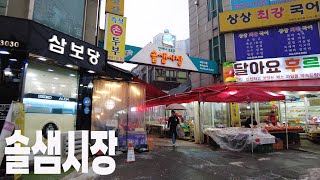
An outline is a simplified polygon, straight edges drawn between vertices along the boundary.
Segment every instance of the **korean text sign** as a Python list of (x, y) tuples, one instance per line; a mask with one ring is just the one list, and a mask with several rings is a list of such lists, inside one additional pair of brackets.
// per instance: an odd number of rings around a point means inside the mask
[(218, 74), (219, 72), (218, 65), (216, 61), (212, 61), (204, 59), (192, 57), (189, 57), (183, 49), (177, 48), (173, 48), (158, 46), (152, 43), (148, 43), (143, 49), (137, 47), (131, 46), (126, 45), (126, 62), (140, 64), (152, 65), (157, 66), (172, 68), (176, 69), (185, 70), (210, 74)]
[(237, 81), (242, 82), (247, 82), (270, 81), (288, 80), (307, 79), (311, 79), (320, 78), (320, 54), (315, 55), (301, 56), (278, 58), (263, 59), (248, 61), (239, 61), (234, 64), (234, 71)]
[(107, 13), (106, 16), (106, 21), (105, 46), (104, 44), (105, 50), (109, 51), (108, 52), (108, 60), (111, 61), (120, 62), (124, 62), (125, 56), (125, 46), (126, 18), (124, 17)]
[(236, 56), (236, 61), (258, 59), (280, 57), (285, 57), (302, 55), (319, 54), (320, 52), (320, 41), (318, 31), (318, 23), (307, 23), (305, 24), (293, 25), (266, 29), (262, 29), (242, 32), (238, 32), (234, 33), (235, 46)]
[(106, 12), (122, 16), (124, 15), (124, 0), (107, 0), (106, 5)]
[(320, 19), (320, 5), (319, 0), (301, 0), (297, 1), (291, 2), (286, 3), (247, 9), (235, 11), (229, 11), (220, 13), (220, 31), (223, 32), (235, 31), (240, 30), (256, 28), (272, 26), (276, 25), (287, 24)]
[[(29, 138), (22, 135), (20, 130), (15, 130), (15, 132), (12, 136), (5, 139), (7, 147), (5, 147), (6, 161), (6, 174), (29, 174), (29, 157), (32, 153), (34, 157), (34, 174), (61, 174), (61, 168), (66, 173), (72, 166), (78, 172), (87, 173), (89, 172), (89, 165), (88, 161), (89, 153), (94, 155), (101, 151), (104, 155), (95, 158), (92, 163), (93, 172), (100, 175), (107, 175), (111, 174), (115, 171), (116, 165), (115, 160), (110, 156), (115, 156), (115, 147), (118, 146), (118, 139), (115, 135), (115, 131), (91, 131), (91, 140), (95, 140), (95, 143), (89, 148), (89, 131), (69, 131), (67, 134), (67, 139), (61, 139), (62, 135), (61, 131), (48, 131), (48, 140), (46, 145), (42, 139), (42, 131), (36, 131), (37, 140), (35, 144), (30, 147), (29, 144)], [(100, 166), (103, 164), (108, 164), (108, 167)], [(108, 139), (108, 144), (103, 143)], [(62, 159), (67, 159), (63, 163)], [(82, 142), (78, 142), (80, 138)], [(77, 160), (81, 157), (81, 161)], [(21, 146), (22, 143), (25, 146)]]

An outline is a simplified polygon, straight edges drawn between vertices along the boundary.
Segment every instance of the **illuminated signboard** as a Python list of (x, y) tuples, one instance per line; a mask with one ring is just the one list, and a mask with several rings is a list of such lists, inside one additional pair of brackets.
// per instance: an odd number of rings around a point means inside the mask
[(270, 81), (288, 80), (307, 79), (311, 79), (320, 78), (320, 65), (319, 61), (320, 57), (320, 53), (316, 55), (300, 56), (279, 58), (259, 59), (260, 60), (242, 61), (236, 62), (234, 65), (234, 71), (237, 81), (241, 82)]
[(299, 22), (310, 21), (320, 19), (320, 15), (319, 0), (300, 0), (297, 1), (260, 7), (234, 11), (227, 11), (219, 14), (220, 22), (220, 31), (223, 32), (235, 31), (247, 29), (251, 29), (272, 26), (286, 24), (290, 24)]

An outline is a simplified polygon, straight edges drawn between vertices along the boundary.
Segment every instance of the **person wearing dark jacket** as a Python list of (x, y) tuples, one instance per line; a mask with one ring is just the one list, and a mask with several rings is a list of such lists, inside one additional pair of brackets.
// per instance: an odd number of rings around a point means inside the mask
[(172, 138), (173, 147), (175, 147), (175, 144), (177, 136), (177, 125), (180, 124), (179, 119), (176, 115), (175, 111), (173, 109), (171, 112), (171, 116), (168, 121), (168, 128), (170, 128), (170, 134)]
[[(251, 117), (247, 118), (247, 119), (244, 124), (246, 128), (252, 128), (250, 127), (251, 121)], [(257, 125), (257, 123), (254, 117), (253, 118), (253, 125)]]

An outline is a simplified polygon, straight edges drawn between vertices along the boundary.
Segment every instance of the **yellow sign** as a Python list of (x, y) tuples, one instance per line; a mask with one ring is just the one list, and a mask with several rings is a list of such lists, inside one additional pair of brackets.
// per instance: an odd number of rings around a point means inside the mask
[(260, 7), (241, 10), (235, 11), (229, 11), (220, 13), (220, 31), (223, 32), (235, 31), (247, 29), (257, 28), (278, 25), (295, 23), (320, 19), (320, 4), (318, 0), (301, 0), (297, 1)]
[(122, 16), (124, 15), (124, 0), (107, 0), (106, 5), (106, 12), (119, 15)]
[(239, 104), (237, 103), (230, 103), (231, 116), (231, 120), (233, 123), (234, 127), (241, 127), (241, 125), (239, 123), (240, 118), (239, 109)]
[(111, 61), (120, 62), (124, 62), (125, 56), (125, 42), (126, 22), (126, 18), (124, 17), (107, 13), (106, 17), (105, 42), (104, 47), (108, 52), (108, 60)]
[(15, 124), (15, 129), (17, 130), (21, 130), (21, 134), (24, 135), (25, 135), (25, 119), (24, 104), (22, 103), (16, 102), (14, 105), (14, 110), (13, 108), (14, 113), (13, 113)]

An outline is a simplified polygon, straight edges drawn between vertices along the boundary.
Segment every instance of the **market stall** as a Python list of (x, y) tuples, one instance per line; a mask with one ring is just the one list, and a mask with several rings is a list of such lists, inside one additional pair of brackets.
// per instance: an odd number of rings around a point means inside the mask
[(175, 110), (176, 114), (180, 121), (180, 125), (177, 130), (177, 131), (179, 138), (183, 139), (187, 139), (189, 140), (194, 138), (194, 127), (193, 116), (190, 112), (190, 105), (188, 104), (171, 104), (167, 106), (161, 106), (151, 107), (146, 109), (146, 128), (149, 134), (152, 134), (157, 135), (161, 138), (168, 137), (170, 136), (169, 130), (167, 126), (168, 120), (170, 116), (171, 112), (171, 110)]
[[(263, 134), (267, 136), (267, 134), (271, 136), (268, 132), (263, 129), (259, 128), (254, 128), (253, 106), (252, 105), (253, 102), (260, 102), (278, 100), (284, 100), (285, 96), (262, 90), (263, 89), (253, 88), (248, 89), (246, 88), (239, 89), (235, 88), (229, 88), (214, 95), (203, 97), (202, 101), (209, 102), (220, 102), (229, 103), (233, 102), (244, 103), (248, 103), (251, 115), (251, 129), (239, 128), (233, 129), (235, 128), (226, 128), (224, 135), (231, 137), (235, 144), (242, 144), (241, 148), (233, 148), (229, 146), (226, 146), (225, 141), (221, 141), (221, 133), (220, 135), (214, 132), (210, 132), (210, 128), (205, 129), (205, 133), (213, 139), (214, 139), (216, 143), (223, 147), (228, 147), (229, 150), (244, 150), (249, 141), (251, 144), (251, 150), (253, 153), (255, 148), (262, 148), (258, 145), (266, 145), (264, 144), (259, 144), (259, 142), (264, 142), (259, 138), (255, 138)], [(266, 141), (266, 144), (272, 147), (275, 142), (275, 138), (272, 139), (274, 140)], [(248, 132), (251, 132), (251, 135), (248, 135)], [(229, 142), (228, 137), (226, 142)], [(286, 126), (286, 133), (287, 131), (287, 124)], [(238, 137), (235, 140), (234, 137)], [(288, 139), (288, 137), (285, 138)]]

